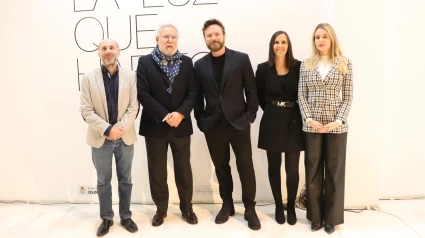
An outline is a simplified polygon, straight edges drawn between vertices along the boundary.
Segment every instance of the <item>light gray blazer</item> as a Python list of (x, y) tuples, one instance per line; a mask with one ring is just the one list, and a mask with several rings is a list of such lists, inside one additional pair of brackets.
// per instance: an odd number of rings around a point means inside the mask
[[(91, 147), (99, 148), (103, 145), (105, 138), (104, 133), (109, 126), (108, 109), (106, 96), (101, 68), (97, 68), (97, 69), (84, 75), (81, 87), (80, 106), (80, 110), (83, 117), (88, 125), (87, 138), (87, 142)], [(122, 127), (125, 130), (122, 138), (125, 144), (130, 145), (134, 143), (137, 139), (134, 124), (135, 119), (139, 109), (137, 97), (137, 88), (136, 73), (132, 71), (119, 67), (119, 81), (118, 104), (118, 117), (117, 122), (114, 126)]]

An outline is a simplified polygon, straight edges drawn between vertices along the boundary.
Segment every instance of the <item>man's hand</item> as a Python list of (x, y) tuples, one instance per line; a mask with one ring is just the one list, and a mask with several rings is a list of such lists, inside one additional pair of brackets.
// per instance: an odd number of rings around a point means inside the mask
[(108, 140), (117, 140), (121, 138), (124, 132), (124, 128), (120, 127), (112, 127), (111, 129), (108, 137), (105, 138)]
[(169, 116), (166, 121), (171, 127), (178, 127), (180, 123), (183, 119), (184, 117), (181, 113), (177, 112), (171, 112)]

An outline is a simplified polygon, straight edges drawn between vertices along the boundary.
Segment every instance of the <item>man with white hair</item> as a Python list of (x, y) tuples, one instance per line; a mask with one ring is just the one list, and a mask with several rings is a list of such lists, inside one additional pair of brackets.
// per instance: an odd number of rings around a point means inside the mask
[(167, 215), (169, 196), (167, 181), (167, 156), (168, 146), (170, 146), (173, 156), (175, 180), (180, 200), (180, 209), (182, 213), (182, 218), (190, 224), (197, 224), (198, 220), (192, 209), (193, 183), (190, 159), (190, 136), (193, 132), (190, 114), (194, 106), (197, 86), (195, 80), (192, 59), (183, 55), (177, 50), (178, 34), (175, 26), (168, 24), (158, 28), (156, 38), (157, 46), (151, 54), (140, 57), (137, 70), (137, 80), (138, 98), (143, 108), (141, 118), (139, 134), (145, 138), (151, 195), (157, 207), (157, 211), (152, 221), (152, 226), (160, 226)]
[(117, 59), (120, 53), (118, 43), (111, 39), (104, 39), (99, 43), (98, 54), (102, 63), (101, 67), (84, 75), (81, 88), (80, 110), (84, 119), (88, 125), (87, 142), (92, 148), (92, 158), (97, 174), (97, 189), (100, 206), (100, 215), (102, 222), (97, 231), (97, 237), (103, 236), (109, 232), (109, 228), (113, 225), (112, 193), (111, 189), (112, 169), (112, 157), (115, 157), (116, 168), (118, 180), (119, 202), (119, 212), (122, 224), (126, 230), (133, 233), (139, 230), (131, 218), (132, 213), (130, 209), (132, 187), (131, 172), (134, 149), (134, 144), (137, 138), (134, 123), (138, 110), (136, 75), (133, 71), (127, 70), (118, 66)]

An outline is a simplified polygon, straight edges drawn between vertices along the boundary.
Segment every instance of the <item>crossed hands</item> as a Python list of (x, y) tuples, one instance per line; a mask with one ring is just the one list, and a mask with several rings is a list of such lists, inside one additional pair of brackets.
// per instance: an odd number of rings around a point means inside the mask
[(171, 112), (166, 120), (167, 123), (172, 127), (178, 127), (181, 122), (182, 121), (184, 117), (181, 113), (177, 112), (172, 112), (172, 114)]
[(314, 129), (320, 133), (328, 133), (339, 126), (341, 126), (336, 122), (332, 122), (326, 125), (322, 125), (320, 122), (313, 120), (312, 119), (309, 123), (310, 126), (314, 128)]
[(107, 140), (117, 140), (121, 138), (124, 133), (124, 128), (120, 127), (112, 127), (110, 131), (109, 136), (105, 136)]

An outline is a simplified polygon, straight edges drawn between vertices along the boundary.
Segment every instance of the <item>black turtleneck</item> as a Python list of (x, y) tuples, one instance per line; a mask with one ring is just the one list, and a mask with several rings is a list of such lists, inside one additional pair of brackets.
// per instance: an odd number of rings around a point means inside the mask
[(225, 54), (222, 55), (217, 57), (212, 56), (212, 61), (213, 73), (218, 86), (219, 90), (221, 89), (221, 85), (223, 73), (224, 66), (225, 60)]

